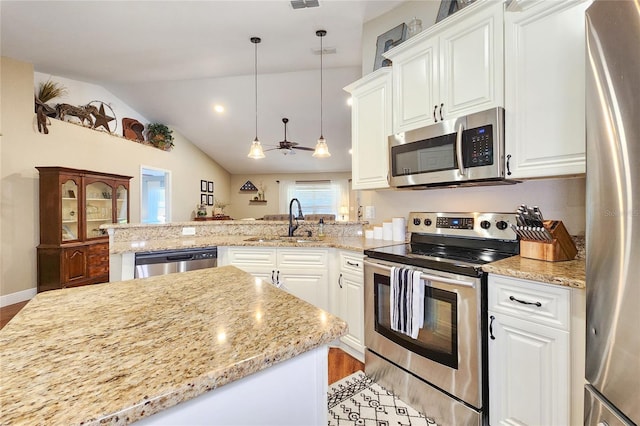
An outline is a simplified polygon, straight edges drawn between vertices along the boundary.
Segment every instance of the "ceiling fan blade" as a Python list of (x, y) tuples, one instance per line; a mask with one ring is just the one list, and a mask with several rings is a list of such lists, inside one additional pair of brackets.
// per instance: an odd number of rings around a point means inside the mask
[(301, 146), (293, 146), (290, 148), (295, 149), (309, 151), (315, 151), (315, 149), (313, 148)]

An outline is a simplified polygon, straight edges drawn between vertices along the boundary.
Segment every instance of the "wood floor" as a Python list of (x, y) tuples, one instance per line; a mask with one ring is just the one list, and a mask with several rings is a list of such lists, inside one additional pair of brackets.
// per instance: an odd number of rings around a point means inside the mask
[[(331, 384), (360, 370), (364, 371), (364, 364), (338, 348), (330, 348), (329, 353), (328, 383)], [(0, 329), (6, 325), (10, 319), (18, 313), (27, 302), (27, 301), (11, 305), (0, 308)]]

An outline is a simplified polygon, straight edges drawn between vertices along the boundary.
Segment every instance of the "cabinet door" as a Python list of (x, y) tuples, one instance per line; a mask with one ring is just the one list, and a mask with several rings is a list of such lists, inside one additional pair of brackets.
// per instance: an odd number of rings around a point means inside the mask
[(127, 184), (118, 183), (116, 187), (116, 191), (114, 199), (115, 219), (115, 223), (124, 224), (129, 223), (129, 206), (128, 202), (129, 198), (128, 189), (128, 181)]
[(506, 152), (511, 178), (531, 178), (581, 174), (585, 173), (585, 10), (590, 1), (569, 1), (559, 2), (545, 1), (532, 2), (532, 6), (520, 12), (507, 12), (505, 16), (505, 138)]
[(113, 197), (116, 196), (114, 188), (114, 182), (110, 180), (97, 178), (91, 178), (87, 177), (85, 180), (84, 194), (85, 194), (85, 221), (84, 239), (104, 238), (106, 234), (100, 227), (100, 225), (113, 223)]
[(439, 99), (437, 78), (438, 70), (438, 52), (437, 37), (421, 40), (420, 44), (411, 47), (393, 60), (393, 133), (398, 133), (433, 124), (436, 118), (436, 109), (439, 105)]
[(376, 189), (389, 187), (388, 176), (389, 164), (387, 139), (391, 132), (391, 68), (382, 68), (345, 88), (352, 96), (352, 183), (353, 189)]
[(364, 295), (363, 276), (346, 272), (341, 272), (338, 279), (339, 289), (338, 301), (339, 305), (339, 312), (338, 316), (347, 322), (348, 326), (348, 333), (340, 339), (345, 343), (359, 352), (364, 354)]
[(62, 287), (70, 287), (84, 284), (89, 277), (88, 270), (88, 246), (80, 246), (78, 247), (72, 247), (63, 249), (62, 264)]
[(89, 246), (88, 269), (88, 277), (92, 279), (92, 282), (105, 282), (109, 281), (109, 243), (101, 243), (97, 244), (92, 244)]
[(269, 283), (276, 283), (277, 256), (275, 248), (243, 247), (219, 247), (219, 257), (218, 261), (220, 266), (231, 265), (251, 274), (256, 277), (260, 278)]
[(279, 268), (277, 272), (283, 289), (295, 296), (306, 301), (311, 304), (324, 310), (328, 310), (328, 299), (327, 295), (328, 277), (328, 271), (325, 269), (295, 269)]
[(440, 35), (440, 102), (437, 119), (441, 114), (444, 119), (470, 114), (503, 105), (503, 5), (499, 2), (495, 2), (488, 8), (478, 10), (461, 21), (445, 29)]
[(569, 332), (533, 323), (510, 316), (489, 311), (490, 336), (489, 343), (489, 376), (490, 424), (494, 426), (503, 425), (570, 425), (569, 409), (571, 401), (569, 395)]
[(61, 175), (61, 242), (67, 242), (74, 241), (79, 239), (79, 233), (81, 229), (79, 225), (80, 221), (80, 207), (79, 203), (80, 195), (79, 191), (80, 187), (76, 181), (80, 180), (77, 178), (68, 178)]

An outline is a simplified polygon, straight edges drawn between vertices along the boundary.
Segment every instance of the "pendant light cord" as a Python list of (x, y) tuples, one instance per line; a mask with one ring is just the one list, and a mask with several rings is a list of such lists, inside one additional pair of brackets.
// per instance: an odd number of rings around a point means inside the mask
[(324, 139), (323, 134), (323, 52), (323, 38), (326, 34), (326, 30), (316, 30), (316, 35), (320, 37), (321, 46), (320, 53), (320, 57), (321, 67), (320, 71), (321, 75), (320, 94), (320, 104), (321, 128), (321, 132), (320, 139)]
[(254, 75), (255, 97), (255, 126), (256, 132), (255, 141), (258, 141), (258, 87), (257, 64), (258, 59), (257, 54), (257, 46), (261, 41), (260, 37), (252, 37), (251, 40), (255, 45), (254, 58)]

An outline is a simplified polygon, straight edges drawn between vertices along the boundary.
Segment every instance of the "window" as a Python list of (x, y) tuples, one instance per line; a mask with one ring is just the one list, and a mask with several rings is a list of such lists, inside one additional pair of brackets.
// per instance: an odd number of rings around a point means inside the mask
[(284, 213), (288, 213), (289, 203), (292, 198), (297, 198), (301, 203), (303, 214), (333, 214), (339, 217), (340, 207), (344, 206), (348, 206), (349, 200), (348, 180), (331, 181), (327, 180), (320, 180), (318, 181), (280, 181), (280, 211)]
[(166, 223), (170, 221), (170, 198), (169, 194), (170, 182), (170, 172), (165, 170), (142, 166), (141, 171), (141, 223)]

